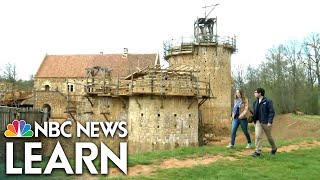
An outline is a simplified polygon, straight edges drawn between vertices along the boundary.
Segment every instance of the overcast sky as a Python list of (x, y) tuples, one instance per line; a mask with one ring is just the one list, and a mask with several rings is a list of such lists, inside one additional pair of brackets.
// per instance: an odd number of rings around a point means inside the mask
[(129, 53), (162, 53), (163, 41), (181, 37), (193, 35), (193, 24), (196, 17), (204, 17), (204, 5), (220, 4), (209, 17), (218, 17), (218, 35), (236, 35), (238, 52), (232, 56), (232, 64), (259, 64), (264, 58), (266, 51), (273, 46), (291, 40), (300, 40), (311, 32), (320, 32), (319, 14), (320, 0), (295, 0), (289, 1), (269, 0), (179, 0), (76, 0), (0, 0), (0, 69), (4, 69), (4, 65), (10, 62), (16, 64), (19, 78), (28, 79), (31, 74), (35, 74), (46, 54), (96, 54), (100, 52), (109, 53), (122, 53), (124, 48), (128, 48)]

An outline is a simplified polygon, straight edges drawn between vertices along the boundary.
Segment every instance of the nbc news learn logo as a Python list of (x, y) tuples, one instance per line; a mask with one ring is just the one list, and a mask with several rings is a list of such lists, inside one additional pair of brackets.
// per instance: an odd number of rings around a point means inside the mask
[[(100, 157), (100, 168), (101, 174), (108, 174), (108, 161), (110, 160), (125, 174), (127, 174), (127, 142), (120, 142), (119, 147), (119, 157), (101, 141), (100, 144), (100, 152), (98, 149), (97, 145), (91, 142), (75, 142), (75, 169), (73, 170), (63, 149), (59, 141), (58, 141), (44, 170), (41, 168), (36, 168), (32, 166), (33, 162), (42, 161), (42, 155), (31, 154), (33, 149), (42, 149), (42, 142), (25, 142), (24, 174), (51, 174), (53, 169), (64, 169), (66, 174), (83, 174), (83, 161), (91, 174), (99, 174), (93, 162), (97, 157)], [(31, 125), (27, 124), (25, 120), (14, 120), (12, 123), (7, 125), (7, 129), (4, 134), (6, 138), (16, 138), (39, 137), (39, 133), (41, 133), (47, 138), (56, 138), (60, 136), (67, 138), (71, 138), (72, 134), (65, 131), (66, 126), (72, 126), (72, 121), (66, 121), (61, 124), (57, 122), (44, 122), (42, 126), (35, 121), (34, 128), (34, 133), (31, 129)], [(76, 137), (86, 136), (90, 138), (96, 138), (100, 136), (100, 127), (105, 138), (117, 136), (120, 138), (124, 138), (129, 134), (126, 128), (127, 122), (123, 121), (105, 122), (100, 121), (98, 122), (87, 122), (83, 125), (77, 122), (76, 127)], [(14, 142), (6, 142), (6, 174), (23, 174), (23, 168), (19, 167), (14, 167)], [(83, 154), (83, 149), (89, 149), (91, 153), (88, 155)], [(57, 162), (59, 158), (61, 162)]]
[(25, 120), (14, 120), (12, 123), (7, 125), (7, 129), (4, 134), (7, 137), (32, 137), (33, 135), (33, 131), (31, 129), (31, 125), (26, 123)]

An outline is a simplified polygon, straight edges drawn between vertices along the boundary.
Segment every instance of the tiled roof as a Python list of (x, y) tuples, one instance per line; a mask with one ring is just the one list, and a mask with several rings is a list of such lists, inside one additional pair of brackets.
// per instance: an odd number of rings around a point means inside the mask
[(139, 67), (141, 69), (147, 66), (152, 67), (154, 66), (157, 54), (128, 54), (127, 58), (123, 58), (121, 54), (97, 54), (95, 55), (46, 55), (35, 76), (36, 78), (51, 77), (86, 77), (86, 68), (91, 68), (95, 66), (100, 66), (105, 68), (112, 69), (112, 76), (115, 77), (124, 77), (131, 73), (135, 72), (138, 69), (135, 67)]

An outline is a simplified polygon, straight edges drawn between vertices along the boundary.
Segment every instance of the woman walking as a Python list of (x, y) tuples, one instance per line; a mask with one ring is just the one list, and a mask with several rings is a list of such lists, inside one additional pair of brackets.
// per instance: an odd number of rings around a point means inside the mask
[(237, 89), (234, 98), (234, 106), (232, 112), (232, 116), (231, 121), (232, 119), (231, 137), (231, 141), (227, 147), (229, 148), (233, 148), (235, 144), (236, 133), (239, 126), (240, 125), (245, 135), (247, 140), (247, 144), (246, 148), (250, 148), (252, 147), (250, 135), (248, 132), (248, 121), (245, 115), (246, 115), (249, 110), (248, 106), (249, 102), (243, 91), (244, 90)]

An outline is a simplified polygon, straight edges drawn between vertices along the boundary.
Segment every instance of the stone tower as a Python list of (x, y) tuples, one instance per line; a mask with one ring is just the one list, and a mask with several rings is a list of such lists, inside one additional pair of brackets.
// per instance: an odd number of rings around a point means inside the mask
[(206, 18), (197, 18), (194, 24), (194, 36), (190, 38), (181, 38), (181, 39), (164, 42), (164, 58), (169, 62), (169, 66), (176, 66), (187, 65), (192, 66), (200, 71), (199, 74), (199, 81), (209, 82), (211, 91), (210, 94), (210, 98), (199, 101), (199, 120), (202, 122), (204, 134), (209, 135), (219, 135), (223, 127), (230, 123), (231, 103), (231, 87), (232, 83), (231, 76), (231, 56), (236, 50), (236, 46), (235, 37), (223, 37), (217, 35), (217, 18)]

